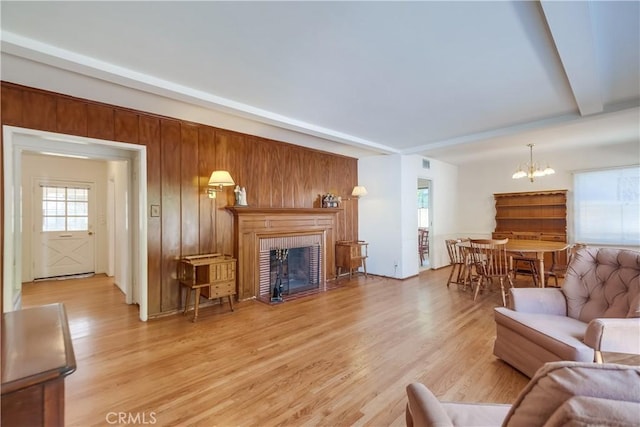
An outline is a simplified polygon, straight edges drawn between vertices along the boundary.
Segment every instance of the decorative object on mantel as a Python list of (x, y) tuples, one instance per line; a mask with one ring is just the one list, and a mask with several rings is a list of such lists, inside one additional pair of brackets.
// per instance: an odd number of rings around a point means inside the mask
[(235, 185), (235, 183), (229, 172), (224, 170), (220, 170), (218, 171), (213, 171), (209, 179), (207, 191), (208, 197), (212, 199), (216, 198), (216, 193), (222, 191), (224, 186), (231, 186)]
[(548, 165), (544, 170), (540, 168), (538, 164), (533, 162), (532, 151), (534, 144), (527, 144), (530, 150), (530, 162), (525, 164), (525, 168), (524, 171), (521, 164), (518, 169), (512, 176), (513, 179), (518, 179), (528, 177), (531, 182), (534, 182), (534, 178), (550, 175), (556, 172)]
[(368, 193), (365, 187), (359, 185), (354, 187), (352, 192), (351, 196), (356, 199), (367, 195)]
[(332, 193), (328, 193), (323, 196), (322, 197), (322, 207), (325, 208), (337, 208), (339, 207), (342, 200), (342, 198)]
[(238, 206), (248, 206), (247, 204), (246, 193), (246, 189), (243, 187), (238, 186), (237, 184), (234, 190), (235, 196), (235, 205)]
[(283, 274), (283, 262), (287, 259), (288, 253), (288, 249), (275, 249), (275, 259), (277, 263), (276, 279), (274, 283), (272, 295), (270, 299), (270, 303), (276, 303), (283, 302), (282, 294), (283, 290), (282, 278)]

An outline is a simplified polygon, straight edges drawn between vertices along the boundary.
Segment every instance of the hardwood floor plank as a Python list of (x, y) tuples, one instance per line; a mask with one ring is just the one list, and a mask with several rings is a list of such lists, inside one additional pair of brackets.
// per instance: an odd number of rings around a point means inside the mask
[(366, 279), (360, 275), (331, 291), (273, 306), (256, 301), (239, 302), (234, 313), (224, 304), (202, 308), (197, 324), (181, 314), (140, 323), (137, 307), (124, 304), (124, 296), (108, 277), (24, 284), (23, 301), (25, 307), (64, 301), (67, 310), (78, 368), (66, 382), (66, 421), (69, 426), (104, 425), (111, 412), (156, 419), (156, 425), (249, 426), (403, 426), (407, 384), (416, 381), (423, 382), (442, 400), (511, 403), (529, 379), (491, 355), (495, 331), (493, 307), (500, 304), (499, 292), (487, 293), (474, 303), (470, 292), (444, 286), (450, 269), (446, 268), (403, 281), (377, 277)]

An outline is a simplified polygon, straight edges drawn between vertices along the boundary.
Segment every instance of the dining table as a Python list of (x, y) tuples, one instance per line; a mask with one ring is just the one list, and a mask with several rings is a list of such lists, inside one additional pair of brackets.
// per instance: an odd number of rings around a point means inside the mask
[(569, 244), (565, 242), (534, 240), (525, 240), (509, 239), (506, 245), (506, 249), (510, 252), (529, 253), (534, 253), (538, 262), (538, 283), (541, 288), (545, 288), (545, 277), (544, 254), (550, 252), (555, 257), (557, 252), (566, 250), (569, 246)]
[[(526, 253), (535, 254), (538, 265), (538, 283), (541, 288), (545, 288), (545, 276), (544, 257), (545, 253), (552, 253), (554, 257), (557, 252), (566, 250), (570, 244), (563, 242), (536, 240), (528, 240), (508, 239), (506, 246), (506, 250), (509, 252)], [(470, 242), (465, 240), (460, 243), (463, 246), (470, 247)]]

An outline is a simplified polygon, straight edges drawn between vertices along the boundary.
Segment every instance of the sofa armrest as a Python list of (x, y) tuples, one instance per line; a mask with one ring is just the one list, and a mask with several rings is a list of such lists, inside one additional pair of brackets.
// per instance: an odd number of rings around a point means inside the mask
[(510, 308), (518, 312), (546, 314), (563, 316), (567, 316), (567, 305), (565, 296), (559, 288), (511, 288)]
[(407, 426), (419, 427), (436, 426), (453, 426), (453, 424), (439, 400), (435, 396), (427, 387), (420, 383), (413, 383), (408, 385), (406, 389), (408, 399), (406, 419)]
[(640, 354), (640, 318), (597, 318), (589, 322), (586, 329), (584, 337), (585, 344), (597, 351)]

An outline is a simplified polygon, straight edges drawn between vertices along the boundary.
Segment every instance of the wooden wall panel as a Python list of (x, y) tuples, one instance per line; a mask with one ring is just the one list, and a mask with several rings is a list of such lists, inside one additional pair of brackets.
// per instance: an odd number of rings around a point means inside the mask
[(275, 208), (284, 206), (284, 175), (285, 163), (284, 150), (277, 144), (271, 141), (268, 143), (274, 147), (270, 150), (271, 158), (269, 159), (271, 165), (270, 172), (267, 183), (271, 186), (271, 203), (270, 207)]
[(1, 110), (2, 125), (23, 126), (23, 91), (17, 88), (3, 85), (0, 92)]
[[(146, 145), (147, 163), (147, 197), (148, 205), (142, 214), (146, 214), (148, 219), (147, 227), (148, 265), (147, 271), (148, 277), (148, 309), (150, 313), (161, 313), (162, 256), (161, 225), (161, 216), (150, 216), (150, 207), (154, 205), (161, 206), (161, 156), (160, 133), (160, 120), (154, 117), (140, 116), (139, 129), (140, 143)], [(112, 113), (110, 123), (114, 122)]]
[(199, 199), (198, 195), (199, 189), (198, 162), (198, 127), (193, 125), (182, 124), (181, 129), (180, 159), (181, 187), (180, 195), (181, 211), (181, 256), (195, 255), (199, 253)]
[(138, 114), (124, 110), (116, 109), (114, 112), (114, 133), (115, 141), (137, 144), (139, 140), (138, 132), (139, 128), (138, 121)]
[(56, 114), (56, 98), (51, 94), (39, 92), (25, 91), (23, 94), (23, 126), (28, 128), (55, 132), (57, 131)]
[(271, 168), (275, 167), (270, 161), (270, 145), (263, 140), (258, 140), (256, 137), (255, 146), (252, 151), (255, 155), (251, 166), (257, 171), (259, 179), (258, 178), (256, 188), (252, 193), (258, 197), (253, 196), (252, 200), (254, 200), (257, 207), (271, 207), (271, 192), (272, 184), (270, 178)]
[(57, 117), (57, 132), (67, 134), (82, 136), (87, 136), (87, 104), (78, 100), (66, 98), (59, 98), (56, 104), (57, 109), (56, 113)]
[(214, 169), (215, 151), (215, 131), (212, 127), (201, 126), (199, 129), (198, 152), (199, 200), (199, 250), (201, 254), (216, 252), (215, 213), (215, 200), (209, 199), (207, 192), (208, 180)]
[[(346, 197), (357, 182), (357, 160), (254, 136), (187, 122), (4, 82), (2, 82), (2, 124), (38, 129), (108, 140), (144, 144), (147, 148), (147, 170), (148, 204), (145, 208), (148, 219), (148, 288), (150, 317), (179, 309), (179, 292), (176, 280), (177, 260), (183, 251), (234, 253), (233, 216), (226, 208), (235, 202), (233, 188), (228, 187), (215, 199), (208, 199), (205, 192), (209, 174), (215, 169), (227, 169), (240, 185), (246, 187), (248, 202), (252, 208), (303, 208), (320, 207), (319, 196), (331, 190)], [(357, 201), (345, 201), (343, 209), (338, 239), (348, 239), (357, 237)], [(151, 204), (160, 205), (160, 217), (149, 217)]]
[(180, 159), (181, 152), (180, 148), (181, 138), (180, 122), (162, 119), (161, 124), (161, 184), (162, 264), (161, 303), (161, 311), (168, 311), (176, 309), (179, 304), (179, 287), (177, 281), (177, 262), (180, 257), (181, 245), (181, 209), (180, 194), (181, 186)]
[(115, 129), (114, 108), (90, 103), (87, 106), (87, 133), (89, 137), (107, 140), (115, 140)]

